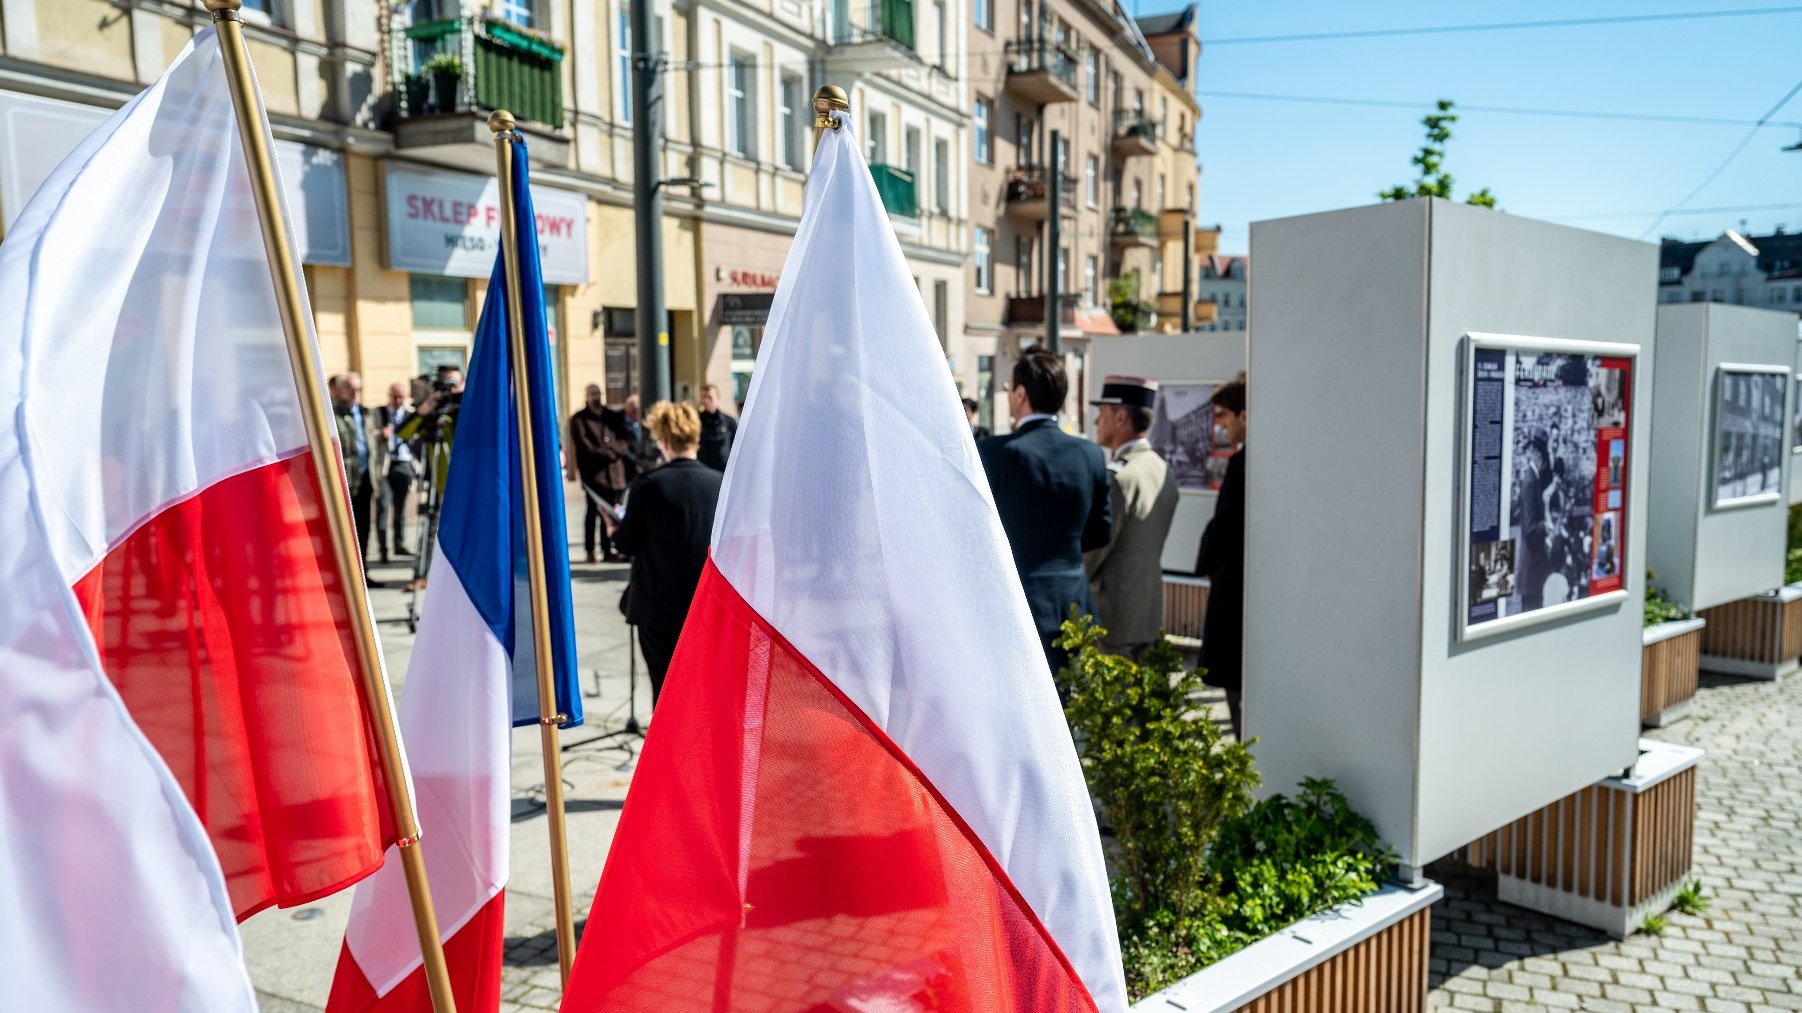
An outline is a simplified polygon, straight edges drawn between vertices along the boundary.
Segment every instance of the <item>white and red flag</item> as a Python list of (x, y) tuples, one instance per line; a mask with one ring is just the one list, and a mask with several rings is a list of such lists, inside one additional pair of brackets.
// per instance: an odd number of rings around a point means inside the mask
[[(0, 797), (0, 988), (16, 999), (9, 961), (23, 960), (24, 981), (61, 971), (32, 959), (39, 934), (58, 959), (87, 960), (95, 989), (142, 990), (134, 1001), (25, 1005), (19, 1008), (219, 1009), (231, 1002), (159, 1001), (183, 968), (243, 979), (229, 918), (334, 892), (374, 870), (393, 834), (347, 628), (349, 600), (334, 570), (322, 496), (314, 471), (217, 38), (211, 29), (197, 34), (161, 79), (104, 123), (49, 177), (0, 249), (0, 482), (10, 536), (0, 541), (0, 586), (7, 588), (0, 699)], [(194, 912), (216, 901), (228, 915), (223, 936)], [(34, 843), (35, 860), (12, 865), (5, 853), (22, 835)], [(166, 949), (168, 976), (120, 959), (134, 950), (153, 962)], [(23, 909), (37, 918), (28, 932), (9, 931), (4, 919)], [(24, 679), (32, 664), (57, 666), (66, 680)], [(12, 810), (20, 798), (36, 798), (35, 812)]]
[(562, 1008), (566, 1012), (704, 1009), (739, 1011), (1120, 1011), (1127, 1003), (1103, 858), (1089, 796), (951, 375), (858, 144), (843, 116), (817, 148), (799, 231), (784, 268), (715, 521), (711, 562), (702, 577), (600, 883)]

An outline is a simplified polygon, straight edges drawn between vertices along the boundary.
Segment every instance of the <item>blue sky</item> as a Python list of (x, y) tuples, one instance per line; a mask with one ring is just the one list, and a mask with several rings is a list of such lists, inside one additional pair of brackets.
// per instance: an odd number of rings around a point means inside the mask
[[(1748, 17), (1306, 42), (1204, 45), (1197, 82), (1204, 113), (1196, 139), (1202, 174), (1199, 219), (1223, 225), (1222, 252), (1245, 252), (1250, 221), (1374, 202), (1380, 188), (1414, 179), (1410, 158), (1423, 140), (1419, 119), (1440, 96), (1464, 104), (1711, 117), (1755, 121), (1802, 79), (1802, 12)], [(1466, 111), (1455, 126), (1447, 160), (1459, 196), (1488, 185), (1506, 211), (1636, 238), (1696, 187), (1745, 136), (1750, 126), (1608, 121)], [(1296, 0), (1247, 5), (1200, 0), (1199, 33), (1203, 40), (1334, 31), (1789, 6), (1768, 0), (1642, 0), (1356, 3)], [(1670, 215), (1651, 236), (1711, 237), (1728, 228), (1802, 230), (1802, 153), (1780, 150), (1802, 139), (1799, 128), (1766, 126), (1715, 181), (1688, 203), (1695, 208), (1788, 205), (1782, 209)], [(1413, 101), (1421, 108), (1371, 108), (1210, 97), (1210, 90)], [(1138, 15), (1180, 8), (1177, 0), (1138, 0)], [(1802, 123), (1802, 94), (1772, 118)]]

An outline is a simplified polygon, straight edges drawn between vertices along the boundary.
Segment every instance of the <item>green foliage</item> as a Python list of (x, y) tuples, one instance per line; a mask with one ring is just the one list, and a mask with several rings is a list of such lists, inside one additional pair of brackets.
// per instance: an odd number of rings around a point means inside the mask
[(1673, 904), (1675, 909), (1685, 914), (1695, 915), (1706, 911), (1712, 902), (1700, 880), (1691, 880), (1682, 887), (1674, 899)]
[[(1439, 99), (1436, 104), (1436, 111), (1422, 118), (1427, 138), (1421, 149), (1410, 161), (1420, 173), (1412, 185), (1397, 185), (1378, 193), (1379, 198), (1385, 201), (1401, 201), (1421, 197), (1438, 197), (1452, 200), (1454, 178), (1445, 168), (1445, 147), (1452, 136), (1451, 126), (1459, 119), (1453, 112), (1454, 102), (1449, 99)], [(1486, 187), (1467, 195), (1465, 203), (1495, 209), (1496, 197)]]
[(1785, 578), (1785, 584), (1802, 583), (1802, 503), (1789, 509)]
[(1648, 568), (1646, 572), (1646, 586), (1644, 608), (1644, 625), (1650, 627), (1666, 622), (1681, 620), (1689, 617), (1689, 612), (1685, 606), (1667, 597), (1661, 588), (1656, 585), (1657, 574)]
[(1155, 314), (1155, 307), (1151, 302), (1140, 299), (1141, 281), (1139, 272), (1135, 269), (1119, 277), (1109, 280), (1107, 284), (1110, 315), (1118, 328), (1126, 332), (1136, 331), (1143, 326), (1149, 326)]
[(1667, 919), (1660, 915), (1650, 915), (1642, 922), (1638, 930), (1642, 933), (1652, 936), (1662, 937), (1668, 927)]
[(446, 75), (453, 75), (460, 81), (464, 75), (464, 67), (462, 61), (457, 55), (450, 53), (440, 53), (430, 58), (420, 70), (427, 76)]
[(1058, 642), (1072, 657), (1059, 679), (1088, 787), (1114, 837), (1112, 887), (1129, 989), (1136, 998), (1157, 990), (1311, 914), (1368, 895), (1393, 868), (1394, 856), (1381, 846), (1373, 825), (1354, 811), (1329, 780), (1305, 780), (1293, 801), (1281, 794), (1253, 804), (1251, 791), (1260, 783), (1244, 745), (1224, 738), (1199, 703), (1200, 671), (1183, 671), (1178, 653), (1162, 638), (1137, 661), (1101, 650), (1103, 630), (1086, 619), (1071, 618)]

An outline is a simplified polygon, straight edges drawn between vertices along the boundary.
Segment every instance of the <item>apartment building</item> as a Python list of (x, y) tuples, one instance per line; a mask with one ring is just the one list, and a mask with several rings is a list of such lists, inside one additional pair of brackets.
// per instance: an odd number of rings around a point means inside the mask
[[(1194, 4), (1175, 12), (1136, 20), (1156, 60), (1155, 74), (1158, 130), (1152, 191), (1158, 226), (1159, 247), (1148, 291), (1155, 293), (1154, 317), (1149, 326), (1170, 334), (1197, 327), (1199, 316), (1193, 281), (1203, 254), (1198, 252), (1202, 243), (1195, 221), (1201, 167), (1195, 152), (1195, 132), (1203, 111), (1194, 95), (1194, 76), (1201, 49), (1195, 26), (1198, 8)], [(1184, 314), (1185, 290), (1190, 301), (1189, 312)]]
[(1788, 232), (1780, 225), (1771, 234), (1751, 237), (1730, 229), (1711, 241), (1689, 241), (1667, 238), (1661, 242), (1660, 257), (1659, 302), (1720, 302), (1802, 313), (1802, 234)]
[[(1193, 124), (1194, 103), (1171, 105), (1172, 87), (1158, 83), (1162, 65), (1136, 22), (1111, 0), (974, 0), (968, 64), (971, 90), (973, 170), (970, 191), (973, 232), (967, 313), (968, 353), (976, 358), (979, 384), (975, 393), (988, 423), (1007, 427), (998, 383), (1020, 352), (1046, 340), (1048, 321), (1054, 321), (1073, 376), (1069, 416), (1081, 426), (1083, 404), (1100, 378), (1087, 377), (1084, 362), (1089, 336), (1155, 325), (1156, 301), (1167, 268), (1157, 209), (1187, 200), (1189, 178), (1177, 180), (1161, 164), (1160, 152), (1182, 146), (1180, 117)], [(1060, 137), (1056, 228), (1051, 223), (1052, 134)], [(1046, 288), (1052, 269), (1060, 280), (1059, 306), (1047, 307)]]

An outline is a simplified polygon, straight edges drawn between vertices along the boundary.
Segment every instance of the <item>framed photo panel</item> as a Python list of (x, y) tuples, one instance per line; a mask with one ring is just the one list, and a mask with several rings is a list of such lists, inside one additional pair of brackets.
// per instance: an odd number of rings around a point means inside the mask
[(1224, 428), (1218, 425), (1210, 401), (1214, 391), (1223, 381), (1180, 381), (1160, 383), (1159, 392), (1147, 438), (1159, 455), (1164, 458), (1177, 477), (1178, 489), (1183, 492), (1216, 492), (1225, 475), (1227, 461), (1235, 450)]
[(1717, 370), (1714, 394), (1713, 505), (1716, 509), (1774, 502), (1784, 497), (1782, 486), (1788, 387), (1793, 383), (1791, 367), (1723, 363)]
[(1802, 453), (1802, 374), (1796, 374), (1791, 401), (1791, 447), (1792, 453)]
[(1626, 600), (1626, 574), (1643, 562), (1625, 557), (1631, 482), (1629, 464), (1637, 345), (1471, 333), (1467, 335), (1463, 386), (1458, 625), (1459, 640), (1471, 640)]

